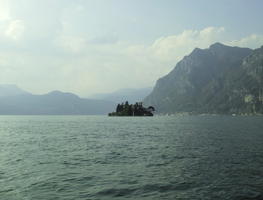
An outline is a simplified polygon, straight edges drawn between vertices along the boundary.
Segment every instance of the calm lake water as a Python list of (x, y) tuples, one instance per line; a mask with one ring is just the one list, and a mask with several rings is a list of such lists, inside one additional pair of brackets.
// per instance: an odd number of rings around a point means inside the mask
[(232, 199), (263, 199), (263, 117), (200, 116), (160, 117), (128, 117), (84, 116), (0, 116), (0, 200), (86, 200), (137, 199), (143, 200), (182, 199)]

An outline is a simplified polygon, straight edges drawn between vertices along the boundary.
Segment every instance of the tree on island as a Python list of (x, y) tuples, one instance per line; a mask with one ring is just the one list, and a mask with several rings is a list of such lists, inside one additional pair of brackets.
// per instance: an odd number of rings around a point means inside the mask
[(126, 103), (118, 104), (116, 108), (116, 112), (109, 113), (109, 116), (153, 116), (153, 112), (155, 111), (154, 107), (150, 106), (147, 108), (143, 107), (142, 102), (137, 102), (134, 104), (129, 104), (129, 102), (128, 101), (124, 102)]

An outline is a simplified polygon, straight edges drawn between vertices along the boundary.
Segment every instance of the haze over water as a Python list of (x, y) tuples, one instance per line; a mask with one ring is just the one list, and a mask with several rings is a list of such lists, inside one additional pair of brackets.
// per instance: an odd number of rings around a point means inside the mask
[(41, 200), (62, 199), (73, 200), (96, 199), (100, 200), (119, 199), (225, 199), (263, 199), (263, 179), (259, 177), (263, 174), (263, 144), (263, 122), (262, 117), (200, 116), (171, 116), (147, 118), (141, 117), (110, 118), (103, 116), (0, 116), (0, 200)]

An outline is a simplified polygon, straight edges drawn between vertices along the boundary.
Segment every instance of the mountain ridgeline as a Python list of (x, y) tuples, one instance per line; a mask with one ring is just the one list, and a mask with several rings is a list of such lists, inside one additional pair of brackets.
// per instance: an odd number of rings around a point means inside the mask
[(27, 92), (22, 92), (16, 86), (0, 86), (0, 114), (3, 115), (97, 115), (106, 114), (114, 109), (116, 103), (108, 101), (81, 98), (74, 94), (70, 93), (66, 93), (58, 91), (54, 91), (47, 94), (37, 95), (31, 94)]
[(253, 50), (247, 48), (231, 47), (216, 42), (207, 49), (194, 49), (190, 55), (184, 57), (169, 74), (159, 79), (156, 84), (151, 94), (144, 99), (145, 105), (153, 105), (159, 113), (187, 113), (198, 114), (202, 113), (217, 114), (263, 114), (263, 47)]
[(120, 89), (111, 93), (106, 93), (96, 94), (88, 98), (110, 101), (117, 103), (119, 102), (123, 102), (127, 101), (131, 103), (141, 102), (145, 97), (151, 93), (152, 89), (153, 88), (150, 87), (146, 88), (141, 88), (137, 89), (133, 88), (126, 88)]

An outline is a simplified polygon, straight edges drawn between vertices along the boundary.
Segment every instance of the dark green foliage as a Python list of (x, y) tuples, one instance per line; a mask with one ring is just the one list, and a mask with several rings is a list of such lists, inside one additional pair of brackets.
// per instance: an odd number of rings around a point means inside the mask
[(124, 105), (124, 103), (120, 104), (117, 105), (116, 112), (110, 113), (109, 112), (109, 116), (153, 116), (153, 113), (151, 112), (155, 111), (154, 107), (150, 106), (151, 107), (146, 108), (142, 106), (142, 103), (129, 104), (127, 100)]

